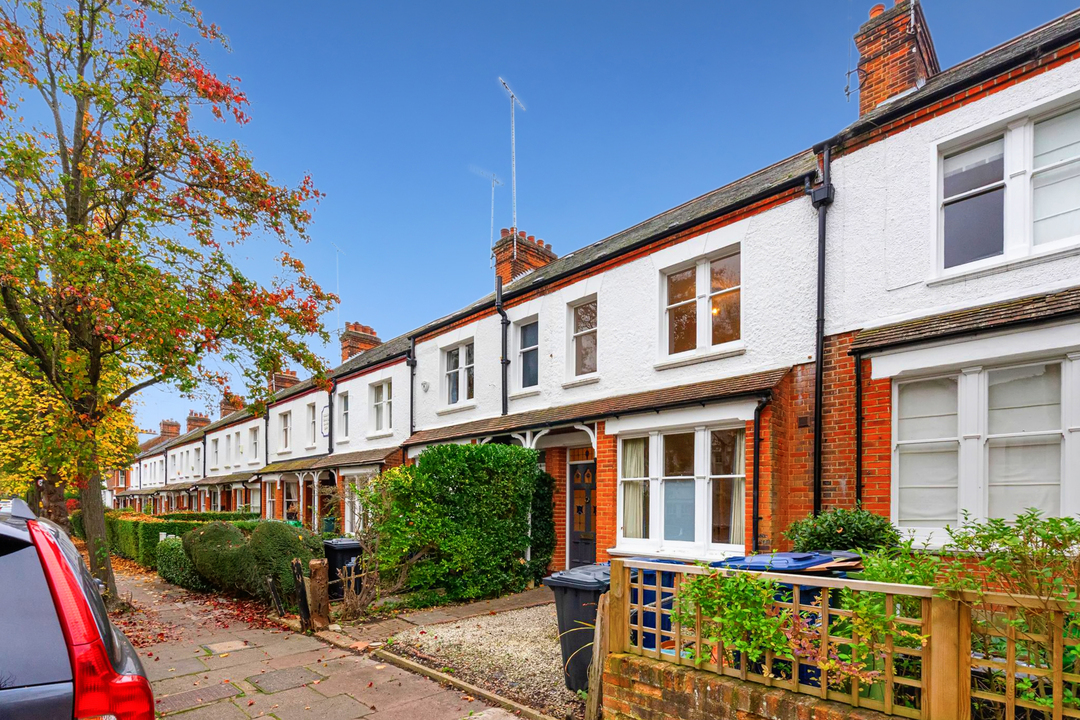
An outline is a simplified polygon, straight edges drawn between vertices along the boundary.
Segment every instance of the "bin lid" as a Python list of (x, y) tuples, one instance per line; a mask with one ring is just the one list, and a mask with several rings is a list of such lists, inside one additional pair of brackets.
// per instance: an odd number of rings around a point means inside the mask
[(543, 579), (543, 583), (549, 587), (557, 587), (606, 591), (610, 585), (610, 563), (581, 566), (557, 572)]
[(817, 566), (831, 562), (835, 559), (833, 555), (819, 552), (779, 552), (744, 556), (731, 557), (712, 563), (712, 567), (721, 567), (731, 569), (796, 573), (809, 570)]
[(324, 547), (329, 547), (346, 550), (351, 549), (357, 549), (361, 547), (360, 542), (355, 539), (342, 537), (343, 538), (324, 539)]

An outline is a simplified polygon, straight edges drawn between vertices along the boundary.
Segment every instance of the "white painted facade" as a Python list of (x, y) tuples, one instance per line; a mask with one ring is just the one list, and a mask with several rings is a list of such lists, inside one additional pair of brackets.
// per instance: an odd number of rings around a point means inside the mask
[(217, 477), (246, 472), (254, 472), (265, 466), (265, 445), (266, 437), (265, 420), (260, 416), (237, 422), (207, 432), (205, 436), (206, 450), (206, 477)]
[(139, 463), (140, 488), (146, 488), (162, 486), (166, 484), (166, 464), (165, 451), (161, 451), (156, 454), (140, 458)]
[(327, 454), (329, 450), (330, 439), (329, 394), (321, 390), (312, 390), (270, 406), (268, 426), (266, 430), (269, 452), (269, 464)]
[[(399, 447), (409, 438), (410, 369), (402, 357), (386, 365), (338, 380), (334, 390), (333, 449), (335, 454)], [(376, 403), (377, 398), (379, 407), (377, 412)]]
[[(798, 199), (599, 273), (594, 276), (507, 309), (511, 321), (509, 414), (712, 379), (737, 376), (807, 362), (814, 350), (816, 215), (808, 199)], [(501, 320), (497, 313), (417, 344), (415, 425), (417, 430), (457, 424), (501, 414)], [(701, 342), (697, 350), (673, 356), (667, 353), (664, 298), (666, 274), (699, 261), (738, 250), (741, 262), (741, 339), (713, 347)], [(595, 297), (597, 304), (597, 372), (576, 378), (572, 342), (572, 307)], [(474, 342), (475, 397), (471, 400), (463, 398), (455, 405), (447, 404), (446, 351), (469, 342)], [(520, 352), (521, 325), (539, 321), (539, 375), (536, 387), (522, 388)], [(707, 292), (706, 282), (697, 282), (698, 295)]]
[(202, 454), (202, 437), (189, 442), (174, 446), (170, 446), (167, 450), (167, 485), (192, 482), (202, 478), (203, 469)]

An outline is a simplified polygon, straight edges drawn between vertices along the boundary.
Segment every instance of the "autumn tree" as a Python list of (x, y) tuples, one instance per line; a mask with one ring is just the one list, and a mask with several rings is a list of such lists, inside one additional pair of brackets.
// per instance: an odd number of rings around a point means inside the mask
[[(325, 370), (304, 341), (313, 334), (328, 339), (319, 319), (334, 302), (287, 251), (293, 242), (306, 240), (311, 204), (320, 196), (308, 176), (292, 187), (275, 184), (240, 144), (198, 128), (219, 122), (238, 127), (248, 122), (247, 101), (236, 78), (218, 77), (200, 58), (199, 43), (226, 44), (225, 37), (185, 0), (74, 0), (63, 2), (0, 0), (0, 336), (21, 354), (20, 371), (49, 384), (83, 433), (88, 451), (78, 455), (86, 489), (82, 496), (92, 571), (116, 593), (104, 541), (99, 429), (107, 416), (141, 390), (165, 382), (186, 393), (208, 385), (228, 392), (226, 367), (240, 368), (248, 397), (257, 405), (268, 396), (266, 377), (291, 363), (323, 378)], [(245, 241), (264, 241), (280, 246), (280, 276), (265, 285), (248, 278), (233, 262), (232, 248)], [(104, 380), (111, 372), (131, 382), (110, 388)]]

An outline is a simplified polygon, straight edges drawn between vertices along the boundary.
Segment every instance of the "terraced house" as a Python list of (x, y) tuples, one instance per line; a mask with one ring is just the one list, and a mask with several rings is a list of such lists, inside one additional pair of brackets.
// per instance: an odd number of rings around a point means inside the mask
[[(495, 245), (497, 292), (384, 344), (365, 326), (349, 324), (330, 392), (291, 376), (276, 378), (277, 398), (262, 419), (238, 410), (202, 430), (204, 477), (175, 476), (180, 484), (226, 478), (235, 495), (219, 507), (249, 506), (317, 528), (328, 517), (354, 524), (342, 483), (406, 461), (436, 443), (511, 443), (536, 448), (556, 481), (557, 567), (587, 563), (621, 554), (700, 558), (782, 547), (781, 531), (791, 520), (822, 508), (859, 502), (929, 540), (962, 517), (1007, 517), (1027, 506), (1070, 516), (1080, 509), (1080, 12), (1072, 13), (954, 67), (941, 70), (921, 5), (903, 0), (892, 7), (876, 6), (859, 32), (860, 118), (823, 143), (586, 247), (557, 257), (551, 245), (510, 227)], [(161, 446), (140, 462), (139, 488), (163, 494), (153, 463)], [(164, 444), (187, 454), (192, 433)]]

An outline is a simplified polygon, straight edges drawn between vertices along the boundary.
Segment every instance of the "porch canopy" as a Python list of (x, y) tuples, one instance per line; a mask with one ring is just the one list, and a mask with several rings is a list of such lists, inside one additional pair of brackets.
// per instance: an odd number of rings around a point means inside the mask
[(265, 476), (271, 474), (311, 470), (317, 467), (316, 463), (329, 457), (323, 454), (315, 456), (271, 463), (258, 471), (260, 475)]
[(336, 470), (345, 475), (370, 475), (378, 473), (382, 465), (391, 454), (399, 448), (391, 447), (386, 448), (328, 455), (320, 459), (313, 465), (311, 469), (323, 469)]
[(255, 473), (250, 472), (244, 473), (236, 473), (224, 476), (206, 477), (191, 484), (193, 486), (199, 488), (210, 486), (226, 485), (240, 482), (240, 483), (248, 481), (255, 477)]

